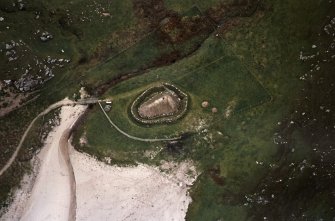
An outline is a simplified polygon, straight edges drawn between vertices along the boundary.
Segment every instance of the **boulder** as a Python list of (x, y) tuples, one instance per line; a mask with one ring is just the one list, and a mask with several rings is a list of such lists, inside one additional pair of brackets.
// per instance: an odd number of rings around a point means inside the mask
[(209, 106), (209, 102), (207, 101), (203, 101), (201, 105), (204, 109), (205, 108)]

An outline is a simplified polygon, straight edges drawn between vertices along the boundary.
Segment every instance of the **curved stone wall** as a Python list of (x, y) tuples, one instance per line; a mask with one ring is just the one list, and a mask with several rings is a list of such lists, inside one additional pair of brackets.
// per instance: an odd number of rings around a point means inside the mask
[[(187, 94), (181, 91), (180, 89), (173, 85), (168, 83), (162, 83), (162, 85), (153, 87), (146, 90), (135, 99), (130, 108), (131, 116), (138, 122), (144, 124), (151, 124), (168, 123), (172, 123), (180, 118), (186, 113), (188, 104), (188, 98)], [(154, 97), (158, 97), (159, 93), (171, 93), (172, 96), (178, 96), (178, 106), (177, 110), (168, 114), (163, 114), (158, 116), (150, 117), (144, 117), (140, 115), (139, 110), (142, 104), (150, 102)]]

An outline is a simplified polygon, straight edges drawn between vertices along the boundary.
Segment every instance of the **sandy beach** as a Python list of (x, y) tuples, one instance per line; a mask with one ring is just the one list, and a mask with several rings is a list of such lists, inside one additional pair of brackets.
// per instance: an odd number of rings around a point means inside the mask
[(191, 199), (188, 194), (188, 189), (187, 185), (191, 185), (196, 177), (190, 177), (186, 174), (189, 168), (189, 163), (181, 164), (173, 168), (173, 172), (169, 174), (162, 173), (159, 169), (145, 165), (139, 165), (135, 167), (119, 167), (106, 165), (85, 154), (73, 150), (71, 157), (77, 184), (76, 186), (77, 196), (77, 221), (100, 220), (129, 220), (148, 221), (152, 220), (171, 221), (180, 221), (185, 219), (186, 212)]
[(107, 165), (86, 154), (74, 150), (68, 140), (71, 127), (86, 108), (85, 106), (78, 105), (74, 106), (62, 106), (60, 116), (60, 125), (56, 126), (50, 133), (42, 150), (36, 157), (38, 166), (34, 174), (25, 177), (20, 188), (15, 192), (13, 202), (0, 220), (16, 220), (29, 221), (56, 220), (60, 221), (77, 220), (85, 221), (94, 220), (141, 220), (145, 221), (154, 220), (169, 220), (180, 221), (185, 219), (186, 212), (191, 199), (188, 193), (188, 188), (195, 180), (197, 176), (195, 168), (191, 162), (185, 162), (180, 164), (164, 162), (160, 168), (140, 164), (135, 167), (120, 167)]
[[(60, 124), (53, 129), (49, 134), (46, 140), (45, 145), (35, 160), (40, 163), (36, 172), (36, 178), (33, 184), (28, 182), (22, 184), (22, 187), (15, 195), (13, 203), (9, 208), (8, 212), (0, 220), (20, 220), (24, 221), (55, 220), (72, 220), (68, 218), (73, 216), (72, 212), (75, 208), (73, 204), (73, 199), (74, 194), (70, 184), (75, 181), (71, 177), (71, 169), (68, 164), (66, 153), (62, 150), (64, 139), (67, 141), (69, 130), (74, 123), (87, 107), (79, 105), (74, 106), (64, 106), (61, 108), (60, 119)], [(32, 186), (32, 188), (27, 188), (26, 185)], [(31, 180), (27, 176), (26, 180)]]
[(78, 105), (74, 107), (67, 106), (62, 107), (60, 117), (60, 125), (56, 127), (54, 131), (47, 137), (46, 145), (42, 150), (39, 155), (41, 162), (41, 167), (29, 199), (21, 220), (23, 221), (42, 220), (70, 220), (71, 208), (72, 197), (71, 190), (71, 172), (66, 161), (66, 156), (62, 150), (62, 141), (68, 134), (70, 128), (86, 108), (83, 106)]

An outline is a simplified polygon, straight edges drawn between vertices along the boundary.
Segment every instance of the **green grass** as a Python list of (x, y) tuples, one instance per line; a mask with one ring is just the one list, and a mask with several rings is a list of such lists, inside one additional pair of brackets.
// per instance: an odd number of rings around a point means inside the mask
[[(78, 142), (82, 134), (85, 132), (88, 140), (88, 144), (83, 147), (76, 146), (81, 150), (93, 155), (97, 156), (99, 159), (104, 160), (104, 157), (110, 157), (113, 161), (113, 163), (120, 164), (134, 164), (138, 161), (142, 161), (147, 159), (143, 155), (143, 151), (148, 150), (155, 149), (157, 145), (140, 142), (136, 143), (124, 136), (119, 136), (119, 132), (117, 130), (110, 126), (102, 112), (100, 112), (100, 107), (96, 107), (92, 110), (98, 114), (91, 115), (85, 120), (83, 126), (78, 129), (75, 134), (74, 139), (75, 142)], [(112, 146), (113, 143), (118, 145)], [(95, 133), (91, 133), (91, 131), (95, 131)]]
[(127, 73), (140, 70), (145, 68), (151, 65), (158, 58), (164, 54), (170, 53), (174, 50), (170, 44), (163, 44), (158, 41), (157, 32), (152, 32), (138, 43), (119, 54), (111, 58), (103, 64), (96, 67), (86, 73), (88, 79), (88, 83), (93, 84), (97, 82), (104, 82), (111, 79), (115, 78), (123, 73)]
[[(60, 100), (67, 96), (72, 97), (73, 93), (79, 91), (82, 73), (102, 59), (95, 56), (95, 52), (112, 38), (114, 43), (106, 47), (113, 47), (112, 53), (122, 51), (125, 47), (113, 44), (121, 39), (127, 41), (133, 40), (139, 37), (116, 34), (122, 31), (132, 29), (145, 32), (146, 30), (136, 26), (136, 20), (133, 16), (132, 1), (115, 1), (111, 4), (105, 1), (96, 1), (94, 7), (80, 0), (70, 1), (55, 0), (51, 2), (29, 1), (24, 3), (26, 7), (24, 11), (19, 11), (17, 5), (13, 8), (12, 1), (0, 1), (1, 16), (6, 20), (0, 23), (0, 35), (1, 49), (5, 48), (5, 43), (22, 40), (27, 45), (14, 48), (17, 52), (25, 56), (9, 63), (2, 49), (0, 57), (1, 74), (0, 79), (17, 79), (22, 75), (29, 64), (33, 67), (32, 74), (39, 72), (35, 67), (35, 58), (42, 60), (50, 56), (54, 58), (70, 58), (72, 62), (63, 68), (57, 68), (53, 70), (55, 77), (46, 83), (41, 89), (39, 98), (33, 102), (19, 109), (0, 119), (0, 131), (1, 167), (5, 164), (15, 150), (17, 144), (25, 129), (34, 117), (50, 104)], [(0, 178), (9, 182), (0, 182), (0, 202), (4, 203), (10, 189), (15, 187), (25, 171), (30, 170), (16, 161), (8, 172)], [(41, 42), (38, 34), (34, 34), (37, 30), (50, 32), (55, 38), (47, 42)], [(103, 17), (96, 12), (97, 7), (101, 13), (103, 8), (114, 17)], [(29, 151), (30, 145), (22, 147), (22, 155), (41, 146), (39, 144)], [(27, 138), (37, 141), (38, 135), (34, 133)], [(90, 22), (80, 20), (85, 17), (89, 17)], [(60, 25), (63, 18), (68, 25)], [(92, 57), (96, 58), (95, 62), (88, 63)], [(39, 19), (35, 19), (35, 13), (39, 13)], [(83, 58), (84, 63), (77, 63)]]
[[(8, 195), (13, 189), (17, 188), (20, 181), (25, 173), (31, 172), (31, 166), (30, 161), (36, 153), (42, 146), (45, 138), (45, 135), (49, 133), (55, 124), (54, 120), (59, 113), (59, 109), (53, 111), (38, 119), (30, 130), (26, 140), (24, 142), (21, 149), (18, 154), (17, 158), (14, 162), (12, 166), (0, 177), (0, 208), (7, 206), (7, 204), (12, 199), (8, 199)], [(8, 161), (3, 159), (2, 163), (4, 164)], [(22, 119), (22, 125), (26, 122)], [(18, 143), (21, 139), (17, 139)], [(10, 132), (13, 134), (13, 131)], [(17, 117), (21, 115), (15, 116)]]
[[(219, 165), (221, 174), (225, 181), (224, 188), (217, 185), (208, 185), (210, 177), (196, 186), (192, 195), (195, 199), (189, 210), (187, 220), (201, 220), (201, 217), (212, 217), (206, 220), (233, 220), (226, 217), (227, 212), (222, 207), (238, 205), (242, 210), (241, 214), (247, 213), (249, 218), (258, 220), (267, 215), (274, 219), (284, 219), (295, 212), (292, 206), (297, 204), (287, 199), (282, 199), (281, 203), (269, 206), (268, 210), (257, 211), (253, 208), (261, 208), (257, 203), (254, 207), (242, 206), (246, 202), (244, 195), (248, 193), (254, 193), (255, 189), (272, 169), (268, 168), (271, 164), (279, 166), (281, 162), (279, 157), (283, 147), (274, 144), (272, 140), (274, 133), (281, 131), (281, 127), (278, 122), (284, 123), (297, 101), (299, 88), (302, 88), (302, 82), (298, 82), (298, 76), (307, 68), (298, 61), (299, 51), (303, 48), (310, 47), (311, 41), (321, 29), (328, 6), (324, 1), (321, 10), (316, 11), (311, 8), (320, 8), (320, 2), (312, 1), (304, 2), (304, 10), (300, 7), (301, 3), (296, 1), (272, 3), (268, 1), (269, 7), (273, 8), (273, 12), (260, 13), (252, 18), (247, 18), (243, 20), (244, 25), (225, 35), (230, 47), (256, 78), (260, 80), (267, 89), (273, 96), (273, 102), (237, 115), (226, 121), (217, 122), (216, 128), (223, 130), (228, 137), (219, 143), (219, 147), (201, 160), (206, 169)], [(309, 145), (305, 143), (306, 137), (302, 138), (300, 133), (294, 133), (293, 140), (289, 145), (295, 147), (295, 152), (288, 154), (289, 161), (286, 166), (292, 162), (298, 162), (311, 157)], [(306, 208), (306, 212), (312, 208), (314, 214), (309, 217), (329, 217), (329, 198), (323, 196), (323, 209), (316, 212), (313, 206)], [(304, 190), (305, 180), (299, 178), (295, 181), (299, 189), (290, 193), (291, 197)], [(207, 197), (209, 191), (223, 193), (219, 196)], [(304, 198), (304, 202), (313, 202), (314, 198)], [(222, 200), (214, 205), (212, 200)], [(263, 162), (263, 165), (256, 164), (256, 161)], [(206, 208), (207, 203), (211, 205), (211, 209)], [(275, 217), (276, 211), (283, 211)], [(240, 221), (246, 218), (236, 216)], [(287, 208), (286, 212), (281, 208)], [(233, 207), (230, 212), (234, 211)]]
[[(198, 35), (193, 36), (186, 41), (173, 43), (166, 40), (162, 37), (161, 26), (149, 33), (139, 41), (132, 44), (124, 50), (111, 56), (103, 63), (87, 71), (84, 75), (83, 80), (87, 82), (87, 84), (93, 87), (126, 73), (134, 73), (158, 66), (162, 66), (174, 62), (180, 58), (188, 55), (195, 51), (205, 40), (210, 34), (214, 30), (208, 19), (204, 19), (209, 26), (203, 32)], [(193, 7), (182, 14), (185, 17), (202, 16), (201, 12), (199, 11), (197, 7)], [(175, 59), (173, 54), (179, 55)]]
[[(90, 51), (95, 50), (91, 47), (96, 45), (106, 38), (110, 38), (112, 33), (115, 33), (123, 30), (127, 30), (135, 27), (136, 23), (136, 18), (133, 12), (133, 5), (131, 0), (120, 0), (108, 2), (99, 0), (101, 1), (87, 2), (80, 1), (74, 4), (69, 4), (68, 8), (72, 12), (71, 16), (73, 16), (75, 21), (73, 25), (68, 27), (71, 32), (71, 29), (77, 30), (81, 33), (80, 38), (81, 39), (78, 43), (77, 47), (86, 53), (90, 54)], [(111, 44), (104, 47), (111, 47), (112, 53), (116, 53), (124, 48), (117, 47), (116, 42), (111, 42)], [(108, 13), (112, 16), (104, 16), (100, 13)]]
[[(143, 75), (116, 85), (105, 96), (114, 98), (113, 108), (109, 115), (113, 121), (123, 129), (133, 135), (146, 137), (169, 136), (188, 131), (190, 125), (195, 125), (201, 117), (209, 123), (208, 132), (186, 139), (183, 143), (187, 157), (201, 164), (198, 169), (204, 172), (191, 191), (193, 200), (187, 215), (187, 220), (239, 220), (256, 219), (267, 214), (272, 218), (278, 211), (282, 211), (282, 217), (288, 217), (292, 211), (284, 205), (299, 205), (295, 200), (291, 203), (284, 198), (270, 210), (259, 211), (254, 209), (257, 205), (245, 205), (247, 196), (254, 193), (260, 184), (279, 168), (284, 172), (291, 162), (298, 162), (311, 157), (311, 148), (298, 128), (291, 134), (290, 147), (295, 147), (295, 152), (287, 153), (287, 161), (282, 161), (281, 157), (282, 147), (273, 143), (274, 134), (281, 131), (283, 127), (277, 122), (285, 123), (300, 96), (299, 91), (304, 85), (297, 77), (307, 68), (298, 61), (300, 49), (309, 47), (323, 24), (327, 8), (325, 3), (307, 1), (305, 9), (300, 8), (301, 2), (268, 2), (266, 7), (272, 10), (258, 12), (253, 17), (240, 19), (243, 25), (224, 35), (225, 41), (212, 37), (206, 40), (200, 49), (189, 57), (169, 66), (155, 69)], [(191, 103), (188, 113), (184, 118), (172, 125), (159, 125), (146, 128), (137, 124), (129, 118), (128, 107), (138, 94), (156, 83), (166, 81), (173, 83), (189, 94)], [(100, 136), (96, 129), (102, 125), (102, 114), (94, 110), (85, 128), (89, 138), (100, 150), (111, 151), (120, 151), (118, 156), (122, 157), (122, 149), (129, 151), (140, 143), (130, 140), (124, 145), (125, 140), (119, 140), (122, 136), (113, 129), (109, 129), (112, 138), (104, 138), (106, 134)], [(311, 217), (320, 217), (324, 214), (332, 214), (329, 210), (330, 202), (328, 196), (322, 195), (318, 197), (304, 198), (307, 203), (303, 205), (307, 214)], [(200, 102), (206, 99), (212, 105), (218, 107), (220, 113), (213, 115), (200, 107)], [(175, 159), (179, 158), (164, 150), (153, 160), (139, 159), (149, 163), (157, 163), (158, 159)], [(224, 119), (223, 112), (231, 101), (236, 102), (235, 111), (231, 118)], [(289, 187), (293, 196), (296, 189), (306, 187), (304, 175), (298, 175), (295, 187)], [(218, 167), (218, 174), (224, 182), (223, 186), (216, 183), (208, 171)], [(183, 5), (171, 2), (169, 7), (177, 8), (182, 11)], [(90, 154), (101, 155), (102, 151), (98, 153), (92, 145)], [(312, 200), (322, 201), (322, 206), (316, 207)], [(209, 143), (202, 138), (210, 134), (212, 139)], [(142, 151), (155, 148), (148, 145), (147, 149), (143, 146)], [(322, 6), (322, 10), (318, 11), (312, 10)], [(217, 135), (219, 131), (224, 135)]]
[(221, 3), (228, 4), (226, 3), (230, 3), (233, 1), (231, 0), (209, 0), (207, 1), (195, 0), (196, 4), (204, 11), (208, 9)]
[(186, 0), (182, 1), (174, 0), (164, 0), (165, 7), (167, 8), (178, 12), (181, 13), (186, 11), (194, 5), (194, 0)]
[[(31, 45), (32, 50), (27, 52), (27, 57), (32, 56), (33, 51), (41, 58), (48, 55), (59, 56), (67, 55), (75, 61), (70, 67), (57, 71), (57, 76), (46, 84), (38, 100), (0, 120), (0, 146), (2, 163), (10, 156), (17, 141), (16, 136), (22, 133), (31, 119), (47, 105), (77, 91), (81, 85), (96, 86), (128, 72), (143, 70), (144, 74), (118, 84), (110, 89), (103, 97), (113, 97), (113, 107), (109, 115), (119, 127), (132, 135), (152, 138), (178, 135), (187, 132), (193, 132), (191, 136), (182, 141), (182, 149), (178, 152), (168, 151), (166, 143), (146, 143), (130, 140), (111, 127), (97, 106), (93, 107), (87, 118), (74, 134), (78, 149), (96, 156), (101, 160), (109, 156), (115, 164), (133, 164), (140, 162), (157, 165), (160, 160), (174, 160), (193, 159), (202, 173), (191, 191), (192, 201), (187, 214), (187, 220), (260, 220), (267, 215), (275, 220), (281, 217), (286, 220), (300, 208), (312, 220), (335, 216), (330, 209), (333, 199), (327, 194), (330, 190), (324, 177), (314, 180), (310, 178), (310, 168), (301, 174), (298, 165), (293, 172), (290, 163), (300, 164), (305, 158), (309, 163), (317, 161), (305, 129), (298, 126), (289, 128), (289, 121), (304, 100), (300, 91), (307, 85), (297, 78), (310, 68), (309, 64), (298, 61), (300, 50), (311, 52), (311, 44), (323, 40), (316, 34), (321, 31), (327, 15), (333, 15), (334, 6), (326, 1), (277, 1), (267, 0), (253, 16), (238, 19), (239, 25), (231, 29), (220, 37), (208, 36), (209, 31), (180, 44), (163, 44), (156, 30), (151, 32), (139, 25), (132, 8), (132, 0), (107, 2), (99, 1), (113, 17), (92, 16), (97, 14), (94, 10), (97, 6), (85, 5), (82, 0), (69, 1), (55, 0), (44, 4), (33, 1), (29, 4), (40, 9), (45, 6), (40, 20), (34, 20), (34, 10), (6, 14), (6, 19), (12, 28), (6, 34), (0, 33), (0, 42), (21, 38)], [(190, 105), (186, 116), (172, 124), (143, 127), (129, 117), (129, 106), (141, 92), (160, 82), (171, 82), (189, 95)], [(201, 15), (197, 7), (203, 12), (220, 2), (227, 3), (232, 1), (189, 1), (164, 0), (166, 7), (186, 16)], [(13, 167), (1, 178), (0, 199), (3, 202), (11, 188), (30, 167), (16, 160)], [(156, 60), (176, 50), (186, 57), (167, 66), (153, 65)], [(246, 197), (262, 194), (263, 187), (266, 197), (274, 193), (280, 197), (271, 200), (268, 206), (247, 202)], [(37, 29), (48, 29), (56, 38), (43, 45), (38, 39), (28, 37)], [(67, 9), (71, 11), (73, 23), (60, 29), (58, 19), (66, 17)], [(289, 142), (287, 146), (273, 144), (274, 133), (282, 133)], [(106, 49), (106, 55), (81, 65), (75, 63), (82, 58), (92, 58)], [(208, 100), (211, 107), (218, 107), (218, 114), (212, 114), (210, 108), (203, 110), (200, 105), (203, 100)], [(78, 144), (79, 138), (85, 132), (89, 143), (81, 148)], [(233, 106), (233, 114), (228, 119), (223, 115), (228, 106)], [(145, 153), (161, 150), (155, 158), (151, 160)], [(206, 130), (195, 131), (202, 119), (205, 123)], [(3, 72), (0, 77), (4, 79), (19, 73)], [(13, 68), (15, 64), (9, 67), (1, 57), (1, 69)], [(91, 15), (92, 23), (80, 19)], [(279, 177), (284, 180), (283, 184), (274, 183)], [(199, 43), (200, 47), (196, 52), (191, 53)], [(16, 35), (20, 25), (22, 35)], [(288, 181), (288, 177), (294, 175), (294, 181)], [(22, 152), (23, 156), (29, 149), (29, 145)], [(65, 55), (59, 52), (60, 47), (65, 50)], [(1, 31), (5, 28), (4, 23), (0, 23)], [(33, 136), (28, 141), (36, 142)], [(313, 189), (314, 184), (322, 188)], [(331, 64), (326, 71), (332, 70)], [(329, 170), (322, 168), (325, 174)], [(221, 28), (226, 29), (225, 22)]]
[[(241, 64), (233, 55), (229, 54), (225, 45), (220, 39), (211, 38), (207, 40), (201, 49), (196, 54), (173, 65), (153, 70), (133, 80), (125, 81), (106, 93), (106, 97), (113, 97), (113, 107), (109, 115), (112, 120), (123, 130), (132, 135), (145, 138), (166, 137), (170, 137), (189, 132), (195, 132), (195, 125), (201, 118), (208, 119), (214, 115), (209, 110), (204, 110), (200, 105), (203, 100), (207, 100), (214, 106), (218, 108), (219, 112), (215, 118), (219, 118), (223, 117), (225, 108), (228, 108), (230, 102), (234, 101), (236, 104), (235, 112), (258, 105), (271, 99), (265, 90)], [(129, 115), (129, 108), (138, 95), (147, 89), (158, 83), (163, 81), (163, 79), (171, 82), (189, 95), (190, 99), (187, 115), (177, 122), (178, 123), (157, 125), (148, 127), (144, 127), (133, 120)], [(93, 128), (88, 132), (96, 140), (101, 140), (101, 134), (98, 129)], [(119, 143), (112, 140), (112, 144), (107, 146), (115, 146)], [(94, 115), (100, 116), (102, 113), (94, 113)], [(120, 134), (117, 136), (124, 136)], [(93, 123), (98, 126), (99, 124)]]

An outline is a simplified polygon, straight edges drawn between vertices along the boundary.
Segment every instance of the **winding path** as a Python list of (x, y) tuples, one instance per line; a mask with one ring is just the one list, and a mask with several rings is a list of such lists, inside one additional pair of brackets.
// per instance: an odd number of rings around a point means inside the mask
[(86, 107), (81, 105), (64, 107), (63, 106), (60, 114), (61, 118), (60, 125), (56, 127), (49, 135), (47, 139), (44, 147), (37, 156), (40, 161), (40, 168), (38, 169), (37, 176), (32, 189), (27, 200), (24, 204), (24, 210), (19, 221), (45, 220), (52, 221), (75, 221), (76, 217), (76, 182), (72, 166), (69, 155), (68, 146), (68, 140), (73, 126), (78, 119), (84, 112)]
[(145, 142), (154, 142), (171, 141), (175, 141), (181, 139), (181, 137), (165, 138), (142, 138), (134, 136), (131, 135), (122, 130), (113, 122), (112, 121), (104, 110), (100, 102), (103, 102), (103, 100), (99, 100), (94, 98), (89, 98), (91, 99), (85, 99), (77, 101), (74, 101), (67, 99), (62, 100), (53, 104), (48, 107), (42, 112), (37, 115), (31, 122), (26, 130), (22, 136), (20, 141), (11, 157), (3, 167), (0, 171), (0, 176), (2, 175), (8, 170), (15, 160), (28, 134), (35, 123), (40, 117), (45, 115), (51, 111), (58, 108), (62, 106), (75, 105), (79, 104), (80, 105), (93, 104), (98, 103), (102, 111), (112, 126), (122, 134), (127, 137), (134, 140)]
[(12, 165), (16, 158), (28, 134), (34, 124), (37, 120), (40, 117), (45, 115), (51, 111), (58, 108), (62, 106), (74, 105), (79, 104), (83, 105), (87, 104), (91, 104), (99, 102), (99, 100), (97, 99), (88, 99), (76, 101), (72, 101), (68, 99), (64, 99), (47, 107), (44, 111), (40, 113), (34, 118), (25, 131), (19, 143), (11, 157), (0, 171), (0, 176), (5, 172), (6, 172), (11, 165)]
[(76, 219), (76, 183), (75, 176), (72, 164), (70, 159), (69, 148), (69, 139), (71, 134), (72, 128), (73, 125), (71, 125), (70, 129), (66, 129), (63, 133), (61, 138), (59, 142), (59, 148), (61, 153), (64, 158), (65, 163), (69, 174), (69, 177), (70, 197), (69, 214), (68, 221), (75, 221)]
[(125, 136), (131, 139), (144, 142), (155, 142), (170, 141), (174, 141), (179, 140), (181, 139), (180, 135), (179, 137), (167, 138), (141, 138), (134, 136), (131, 135), (122, 130), (112, 121), (103, 108), (100, 102), (98, 102), (99, 105), (102, 111), (106, 117), (107, 119), (114, 128), (119, 132)]
[[(131, 139), (147, 142), (170, 141), (180, 139), (180, 137), (173, 138), (151, 139), (145, 139), (132, 136), (123, 131), (114, 124), (103, 109), (99, 100), (89, 99), (91, 100), (83, 100), (76, 102), (65, 99), (51, 105), (46, 109), (35, 117), (26, 130), (17, 148), (11, 158), (6, 165), (1, 171), (3, 173), (8, 169), (15, 160), (21, 148), (28, 133), (38, 118), (59, 107), (66, 106), (61, 109), (61, 124), (53, 130), (48, 136), (45, 146), (38, 155), (40, 162), (39, 170), (30, 193), (28, 191), (29, 198), (21, 198), (15, 199), (17, 203), (21, 203), (19, 207), (15, 204), (12, 210), (8, 213), (8, 217), (16, 217), (19, 219), (10, 219), (14, 220), (28, 221), (35, 220), (46, 220), (55, 221), (59, 220), (76, 221), (77, 205), (77, 186), (76, 179), (70, 157), (68, 148), (69, 142), (68, 140), (75, 123), (84, 112), (86, 107), (80, 106), (91, 103), (98, 103), (103, 112), (113, 127), (114, 127), (121, 133)], [(183, 201), (179, 206), (186, 208), (188, 204)], [(170, 206), (175, 204), (171, 202)], [(76, 106), (73, 105), (80, 104)]]

